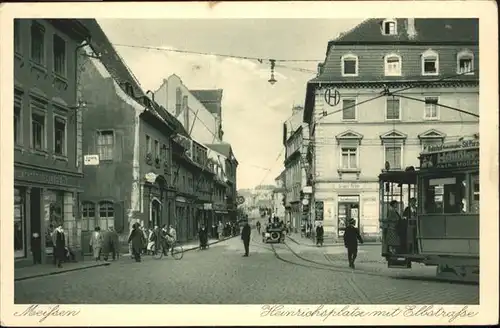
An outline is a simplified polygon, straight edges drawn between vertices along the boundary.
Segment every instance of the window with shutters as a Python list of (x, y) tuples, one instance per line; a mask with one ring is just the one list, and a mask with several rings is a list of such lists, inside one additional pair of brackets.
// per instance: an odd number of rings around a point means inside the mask
[(390, 54), (386, 56), (385, 56), (384, 60), (385, 68), (385, 75), (388, 76), (400, 76), (402, 71), (402, 61), (400, 56), (396, 54)]
[(386, 120), (399, 120), (401, 119), (401, 115), (400, 100), (399, 98), (391, 97), (386, 99)]
[(345, 121), (355, 121), (357, 118), (357, 116), (356, 99), (354, 98), (350, 99), (348, 98), (342, 100), (342, 120)]
[(114, 142), (114, 133), (111, 129), (106, 131), (99, 131), (97, 138), (97, 149), (99, 156), (100, 161), (109, 161), (113, 160)]
[(111, 202), (107, 201), (103, 201), (99, 203), (99, 226), (102, 230), (106, 230), (110, 227), (114, 226), (114, 204)]
[(31, 60), (35, 63), (40, 65), (45, 66), (45, 28), (41, 24), (36, 22), (32, 22), (31, 29), (31, 41), (30, 46), (31, 44), (30, 54)]
[(357, 55), (350, 54), (342, 56), (341, 60), (342, 76), (357, 76), (358, 74), (358, 59)]
[(95, 203), (85, 202), (82, 205), (82, 230), (85, 231), (93, 231), (95, 227), (95, 220), (96, 212)]

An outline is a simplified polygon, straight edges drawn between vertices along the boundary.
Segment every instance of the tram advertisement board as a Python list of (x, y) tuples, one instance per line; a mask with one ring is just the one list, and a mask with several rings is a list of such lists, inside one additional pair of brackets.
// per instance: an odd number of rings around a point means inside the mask
[(458, 168), (475, 166), (479, 165), (479, 143), (477, 140), (471, 141), (469, 140), (453, 144), (433, 145), (428, 147), (425, 152), (422, 153), (420, 157), (420, 168), (422, 169), (441, 168), (439, 169)]

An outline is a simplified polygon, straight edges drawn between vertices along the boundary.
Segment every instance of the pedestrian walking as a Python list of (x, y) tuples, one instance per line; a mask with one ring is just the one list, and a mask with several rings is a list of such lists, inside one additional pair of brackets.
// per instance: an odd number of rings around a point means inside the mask
[(243, 242), (245, 250), (245, 254), (242, 256), (247, 257), (249, 256), (249, 246), (251, 233), (251, 229), (249, 223), (247, 222), (245, 222), (241, 234), (241, 238)]
[(217, 231), (218, 235), (218, 239), (220, 240), (224, 239), (223, 238), (224, 227), (221, 221), (219, 221)]
[(323, 246), (324, 230), (322, 223), (319, 223), (317, 227), (316, 228), (316, 244), (318, 247)]
[(36, 232), (32, 234), (31, 243), (31, 249), (33, 256), (33, 263), (36, 264), (41, 264), (41, 253), (42, 255), (41, 248), (41, 238), (40, 233)]
[(258, 221), (257, 221), (256, 226), (259, 236), (261, 233), (261, 223)]
[(356, 268), (354, 263), (357, 256), (358, 248), (358, 240), (362, 245), (363, 241), (360, 234), (359, 229), (354, 226), (356, 220), (352, 219), (348, 221), (348, 225), (345, 229), (343, 239), (344, 237), (344, 244), (347, 249), (349, 265), (352, 269)]
[(200, 229), (198, 233), (200, 245), (200, 249), (206, 249), (208, 246), (208, 233), (206, 229), (204, 224), (202, 224)]
[(118, 252), (118, 234), (114, 231), (114, 227), (110, 226), (107, 231), (103, 232), (103, 242), (102, 253), (104, 261), (108, 261), (109, 254), (110, 252), (114, 261)]
[(128, 239), (128, 242), (131, 243), (132, 247), (132, 251), (134, 258), (136, 262), (141, 262), (141, 252), (144, 246), (145, 242), (145, 240), (143, 232), (140, 228), (138, 224), (139, 223), (135, 223), (132, 228), (132, 231)]
[(52, 234), (53, 245), (54, 245), (53, 255), (55, 259), (55, 263), (60, 269), (62, 266), (62, 262), (64, 261), (66, 252), (66, 245), (65, 234), (61, 224), (59, 224)]
[(100, 261), (100, 257), (104, 241), (103, 239), (103, 235), (102, 234), (99, 226), (98, 226), (93, 230), (95, 230), (91, 237), (90, 242), (90, 247), (92, 248), (93, 256), (95, 260), (96, 261)]

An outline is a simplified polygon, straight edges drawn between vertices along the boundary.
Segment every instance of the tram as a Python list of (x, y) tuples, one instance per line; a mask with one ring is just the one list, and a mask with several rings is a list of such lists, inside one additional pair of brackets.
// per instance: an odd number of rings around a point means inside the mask
[[(479, 282), (479, 139), (469, 140), (428, 146), (420, 155), (420, 167), (416, 169), (411, 166), (404, 171), (393, 172), (388, 170), (379, 176), (380, 190), (380, 215), (382, 231), (382, 256), (386, 258), (389, 267), (410, 268), (412, 263), (420, 263), (437, 267), (436, 274), (439, 279)], [(399, 213), (397, 222), (389, 220), (391, 210)], [(390, 237), (391, 233), (390, 229), (398, 234), (397, 246)]]

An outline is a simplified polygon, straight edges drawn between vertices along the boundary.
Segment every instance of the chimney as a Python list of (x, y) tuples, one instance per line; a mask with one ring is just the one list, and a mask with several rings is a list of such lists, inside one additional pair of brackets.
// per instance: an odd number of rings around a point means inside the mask
[(415, 38), (417, 34), (417, 32), (415, 28), (415, 19), (413, 18), (408, 18), (407, 21), (407, 30), (408, 38), (411, 40)]

